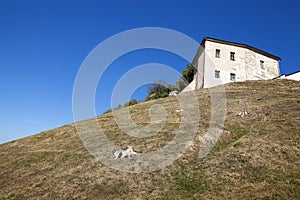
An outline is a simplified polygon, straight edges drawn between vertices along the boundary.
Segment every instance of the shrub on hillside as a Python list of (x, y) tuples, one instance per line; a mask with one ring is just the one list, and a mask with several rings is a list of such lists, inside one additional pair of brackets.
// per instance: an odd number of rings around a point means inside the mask
[[(131, 100), (127, 102), (122, 105), (123, 104), (120, 104), (116, 107), (113, 109), (120, 109), (121, 108), (131, 106), (139, 103), (141, 102), (135, 99), (134, 99), (132, 100)], [(103, 114), (108, 113), (112, 111), (112, 109), (109, 109), (104, 112), (103, 113)]]
[(168, 87), (172, 90), (176, 90), (180, 92), (181, 91), (188, 86), (188, 84), (192, 82), (194, 77), (194, 74), (196, 69), (192, 64), (188, 64), (186, 68), (183, 70), (179, 80), (175, 83), (177, 84), (169, 84)]
[(147, 89), (148, 89), (148, 94), (144, 101), (146, 101), (154, 99), (164, 98), (169, 96), (169, 92), (172, 91), (166, 85), (165, 81), (160, 81), (162, 80), (158, 81), (157, 81), (149, 86)]

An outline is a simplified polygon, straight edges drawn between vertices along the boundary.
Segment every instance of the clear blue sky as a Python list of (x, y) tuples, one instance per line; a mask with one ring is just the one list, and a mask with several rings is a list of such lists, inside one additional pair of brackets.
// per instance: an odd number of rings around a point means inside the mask
[[(0, 103), (0, 143), (33, 134), (73, 122), (72, 111), (72, 91), (75, 78), (81, 64), (90, 51), (102, 41), (118, 33), (129, 29), (143, 27), (162, 27), (176, 30), (183, 33), (200, 42), (203, 36), (208, 36), (231, 41), (245, 43), (282, 57), (281, 73), (291, 73), (300, 69), (299, 49), (300, 41), (300, 3), (296, 0), (277, 0), (230, 1), (164, 0), (160, 1), (124, 0), (91, 1), (75, 0), (0, 0), (0, 90), (1, 94)], [(114, 62), (107, 73), (109, 78), (104, 79), (102, 85), (112, 85), (125, 72), (134, 66), (145, 63), (154, 62), (166, 64), (181, 72), (188, 62), (165, 52), (149, 50), (129, 54)], [(96, 106), (98, 115), (110, 108), (109, 96), (111, 95), (112, 87), (102, 87), (102, 92), (96, 91)], [(136, 93), (136, 98), (143, 99), (146, 92), (142, 91)]]

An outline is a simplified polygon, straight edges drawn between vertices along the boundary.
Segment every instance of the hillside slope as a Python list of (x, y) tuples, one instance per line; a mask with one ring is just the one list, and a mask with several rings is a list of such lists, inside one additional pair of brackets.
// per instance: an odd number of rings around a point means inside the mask
[[(196, 137), (192, 146), (177, 160), (172, 165), (157, 171), (146, 173), (126, 173), (106, 167), (89, 154), (78, 135), (74, 124), (67, 125), (32, 136), (0, 145), (0, 199), (149, 199), (300, 199), (300, 82), (285, 80), (272, 80), (268, 81), (250, 81), (226, 85), (227, 107), (227, 114), (224, 131), (213, 150), (205, 157), (199, 160), (198, 156), (201, 135), (208, 129), (210, 117), (210, 95), (208, 90), (197, 90), (201, 119)], [(170, 97), (138, 104), (130, 107), (132, 118), (138, 125), (145, 125), (149, 123), (148, 111), (153, 104), (161, 104), (168, 113), (167, 122), (158, 135), (144, 139), (137, 139), (127, 135), (119, 129), (113, 118), (112, 113), (107, 113), (97, 118), (108, 137), (116, 144), (122, 146), (131, 145), (139, 152), (149, 152), (157, 149), (167, 144), (174, 136), (174, 132), (179, 126), (180, 113), (174, 111), (180, 108), (176, 97)], [(242, 117), (236, 115), (245, 107), (249, 115)]]

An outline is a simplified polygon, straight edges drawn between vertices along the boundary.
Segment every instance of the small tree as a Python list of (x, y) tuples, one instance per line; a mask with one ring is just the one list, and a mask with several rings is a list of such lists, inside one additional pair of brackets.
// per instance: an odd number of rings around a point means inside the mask
[(145, 101), (153, 99), (163, 98), (169, 96), (169, 93), (174, 90), (176, 90), (179, 92), (181, 91), (188, 86), (188, 84), (192, 82), (194, 77), (195, 69), (195, 68), (192, 64), (188, 64), (186, 68), (183, 70), (181, 75), (179, 79), (176, 83), (177, 84), (167, 84), (166, 81), (160, 80), (156, 81), (147, 88), (148, 92), (148, 94), (146, 98), (145, 97)]
[(156, 81), (147, 88), (148, 92), (148, 94), (146, 98), (145, 97), (145, 101), (153, 99), (163, 98), (168, 96), (170, 91), (172, 91), (167, 87), (167, 83), (165, 81), (161, 80), (158, 80), (160, 81)]
[(131, 100), (125, 103), (124, 106), (125, 107), (137, 104), (139, 103), (139, 101), (135, 99), (134, 99), (132, 100)]
[(195, 69), (195, 68), (192, 64), (188, 64), (187, 66), (188, 67), (183, 70), (179, 80), (175, 83), (177, 84), (171, 84), (170, 83), (169, 88), (172, 88), (172, 90), (182, 91), (184, 88), (188, 86), (188, 84), (192, 82), (194, 77)]
[(195, 71), (195, 67), (191, 64), (189, 64), (188, 63), (187, 68), (184, 69), (182, 73), (182, 77), (189, 83), (191, 83), (193, 80)]

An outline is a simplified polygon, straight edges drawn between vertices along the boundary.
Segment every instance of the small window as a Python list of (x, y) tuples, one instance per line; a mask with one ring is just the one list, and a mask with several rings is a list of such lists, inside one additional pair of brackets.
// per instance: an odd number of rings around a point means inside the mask
[(215, 78), (220, 78), (220, 71), (219, 70), (215, 70)]
[(264, 61), (262, 60), (260, 60), (260, 67), (261, 69), (265, 69), (264, 65)]
[(235, 81), (236, 79), (236, 75), (234, 73), (230, 73), (230, 79), (231, 81)]
[(220, 58), (220, 49), (216, 49), (215, 56), (216, 58)]
[(234, 61), (235, 59), (235, 52), (230, 52), (230, 60)]

